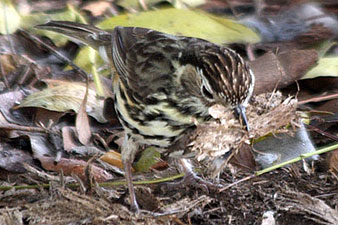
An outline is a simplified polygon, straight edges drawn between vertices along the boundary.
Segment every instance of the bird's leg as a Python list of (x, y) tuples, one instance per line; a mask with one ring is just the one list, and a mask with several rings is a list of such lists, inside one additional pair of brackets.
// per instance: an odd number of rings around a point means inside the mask
[(135, 155), (138, 150), (138, 145), (132, 138), (129, 134), (126, 134), (125, 137), (124, 142), (123, 142), (121, 151), (122, 157), (122, 162), (124, 167), (125, 175), (128, 187), (130, 199), (131, 211), (138, 213), (139, 211), (139, 207), (137, 202), (136, 199), (134, 188), (132, 181), (132, 163), (134, 160)]

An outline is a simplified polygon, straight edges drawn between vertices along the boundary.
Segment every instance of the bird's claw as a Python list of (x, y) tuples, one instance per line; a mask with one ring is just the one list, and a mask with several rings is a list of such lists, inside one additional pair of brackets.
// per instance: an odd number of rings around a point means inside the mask
[(186, 173), (182, 180), (178, 182), (166, 184), (169, 186), (167, 187), (176, 188), (180, 188), (184, 187), (189, 186), (201, 189), (203, 192), (208, 193), (211, 191), (216, 191), (223, 187), (223, 185), (213, 183), (205, 180), (199, 177), (194, 173)]

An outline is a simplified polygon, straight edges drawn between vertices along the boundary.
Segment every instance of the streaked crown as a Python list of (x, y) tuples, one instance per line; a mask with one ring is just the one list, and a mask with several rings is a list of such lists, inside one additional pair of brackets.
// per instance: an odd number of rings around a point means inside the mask
[(209, 102), (213, 102), (224, 105), (234, 107), (238, 105), (246, 106), (252, 94), (254, 86), (254, 75), (246, 63), (241, 56), (231, 49), (214, 45), (206, 45), (203, 47), (195, 45), (180, 56), (180, 62), (183, 64), (193, 64), (196, 68), (201, 77), (202, 82), (201, 89), (201, 93)]

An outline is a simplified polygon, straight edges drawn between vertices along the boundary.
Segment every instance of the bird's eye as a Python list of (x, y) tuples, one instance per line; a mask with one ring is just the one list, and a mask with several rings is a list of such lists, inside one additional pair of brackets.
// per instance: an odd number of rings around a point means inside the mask
[(213, 95), (208, 91), (204, 85), (202, 87), (202, 93), (205, 97), (209, 99), (213, 99)]

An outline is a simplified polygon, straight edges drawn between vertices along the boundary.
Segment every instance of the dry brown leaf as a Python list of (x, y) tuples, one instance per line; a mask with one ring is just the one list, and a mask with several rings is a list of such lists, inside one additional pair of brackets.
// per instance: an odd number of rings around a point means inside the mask
[(47, 127), (52, 124), (57, 124), (59, 120), (64, 114), (65, 113), (62, 113), (54, 111), (50, 111), (42, 108), (38, 108), (36, 111), (34, 120), (35, 122), (35, 124), (44, 125), (42, 126)]
[[(55, 158), (42, 156), (38, 158), (41, 163), (42, 167), (46, 170), (54, 171), (59, 172), (63, 171), (64, 175), (69, 176), (73, 175), (71, 174), (76, 174), (81, 180), (85, 181), (86, 179), (85, 170), (87, 166), (87, 162), (83, 161), (84, 160), (69, 159), (61, 158), (56, 164), (54, 160), (54, 159)], [(112, 175), (107, 172), (98, 166), (92, 165), (91, 167), (91, 171), (90, 171), (93, 178), (98, 182), (104, 182), (108, 180), (113, 178)]]
[(87, 116), (86, 109), (88, 94), (88, 86), (87, 86), (84, 98), (81, 104), (76, 117), (76, 127), (77, 135), (79, 140), (83, 145), (87, 145), (90, 143), (91, 139), (91, 133), (88, 115)]
[(109, 163), (109, 164), (117, 167), (123, 169), (122, 159), (121, 158), (121, 154), (115, 151), (113, 151), (111, 150), (100, 157), (101, 160), (107, 163)]
[[(4, 73), (3, 75), (12, 73), (16, 68), (15, 63), (13, 60), (14, 57), (11, 55), (0, 55), (0, 59), (2, 67), (3, 73)], [(2, 44), (1, 46), (3, 46)]]
[(250, 62), (250, 66), (253, 71), (255, 75), (255, 88), (254, 93), (257, 94), (269, 92), (274, 91), (272, 90), (283, 88), (299, 79), (304, 76), (307, 71), (315, 65), (318, 59), (318, 53), (314, 50), (292, 50), (277, 55), (271, 52), (269, 52), (258, 58)]
[[(65, 112), (69, 110), (78, 111), (82, 103), (87, 89), (85, 84), (77, 82), (62, 81), (54, 80), (43, 80), (48, 84), (48, 88), (38, 92), (33, 93), (23, 100), (20, 105), (15, 108), (30, 107), (39, 107), (47, 109), (52, 111)], [(88, 89), (88, 95), (87, 99), (86, 108), (87, 113), (101, 123), (108, 122), (103, 115), (103, 110), (104, 100), (97, 97), (95, 90), (92, 87)]]
[(66, 126), (62, 128), (62, 135), (64, 150), (68, 152), (69, 151), (71, 151), (74, 147), (79, 146), (75, 143), (77, 142), (74, 137), (75, 131), (73, 128), (73, 127)]
[(33, 157), (27, 152), (23, 150), (15, 148), (9, 144), (0, 142), (0, 168), (5, 170), (9, 172), (20, 173), (22, 173), (26, 171), (23, 165), (23, 163), (27, 163), (28, 164), (33, 165)]

